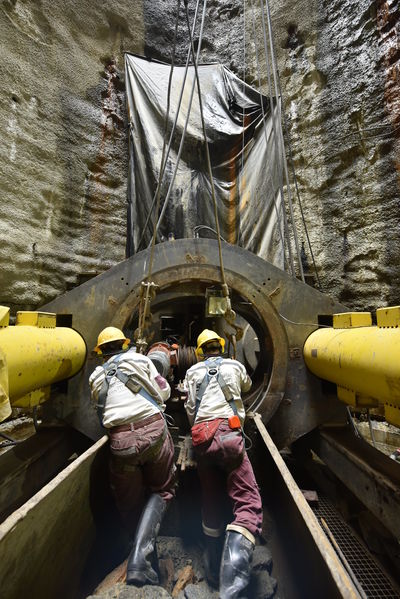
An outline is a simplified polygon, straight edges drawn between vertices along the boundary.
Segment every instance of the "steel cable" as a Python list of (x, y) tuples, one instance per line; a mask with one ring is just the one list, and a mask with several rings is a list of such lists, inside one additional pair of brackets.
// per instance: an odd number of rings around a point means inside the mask
[[(269, 61), (269, 54), (267, 44), (267, 40), (265, 23), (263, 5), (263, 0), (260, 0), (262, 8), (263, 39), (267, 73), (268, 87), (271, 110), (273, 132), (278, 156), (280, 159), (280, 149), (278, 145), (278, 136), (276, 124), (276, 118), (272, 93), (271, 73)], [(283, 185), (282, 175), (279, 175), (279, 185), (282, 209), (284, 226), (284, 230), (286, 234), (288, 251), (289, 257), (289, 261), (292, 273), (292, 276), (295, 276), (295, 271), (293, 258), (289, 236), (288, 224), (287, 219), (284, 200)], [(276, 96), (276, 103), (279, 104), (279, 98)], [(280, 165), (280, 160), (278, 163), (279, 173), (280, 171)]]
[[(161, 161), (160, 174), (160, 180), (164, 175), (165, 169), (172, 145), (173, 138), (175, 133), (178, 118), (180, 112), (184, 89), (186, 82), (191, 51), (189, 48), (187, 55), (185, 66), (185, 70), (177, 105), (175, 116), (169, 139), (167, 151), (165, 155), (165, 160)], [(138, 244), (138, 250), (139, 250), (142, 242), (150, 219), (153, 212), (154, 207), (158, 191), (158, 187), (153, 198), (152, 202), (143, 230), (141, 237)], [(200, 0), (197, 0), (193, 25), (193, 32), (195, 29), (199, 4)], [(179, 0), (178, 7), (178, 12), (180, 7), (180, 0)], [(183, 133), (186, 134), (186, 126)], [(175, 39), (173, 43), (177, 43)]]
[[(294, 163), (289, 133), (286, 116), (284, 105), (284, 100), (281, 87), (280, 78), (278, 75), (278, 89), (281, 100), (282, 112), (283, 120), (287, 142), (290, 162), (295, 188), (300, 210), (305, 233), (313, 264), (314, 270), (320, 291), (322, 291), (322, 288), (317, 269), (311, 244), (305, 219), (301, 200), (297, 182), (297, 178), (294, 166)], [(273, 46), (273, 38), (271, 42)]]
[[(195, 86), (195, 81), (194, 79), (188, 105), (188, 110), (180, 144), (178, 151), (175, 168), (173, 174), (163, 205), (157, 224), (157, 231), (159, 227), (166, 210), (169, 199), (171, 194), (180, 160), (189, 119), (194, 92)], [(198, 57), (200, 54), (202, 39), (205, 16), (206, 0), (203, 5), (203, 11), (199, 39), (197, 55)], [(195, 61), (195, 56), (193, 53), (193, 58)], [(191, 49), (189, 49), (189, 54), (191, 53)]]
[[(158, 183), (156, 191), (156, 216), (158, 212), (160, 201), (160, 191), (164, 161), (168, 124), (170, 104), (170, 99), (171, 85), (174, 66), (175, 59), (176, 43), (178, 24), (179, 20), (180, 0), (178, 0), (178, 3), (175, 26), (173, 49), (172, 48), (171, 67), (169, 77), (167, 95), (167, 108), (165, 122), (162, 156)], [(147, 279), (150, 281), (154, 256), (154, 251), (156, 235), (157, 231), (156, 226), (156, 218), (155, 218), (149, 263)]]
[[(289, 208), (297, 257), (299, 269), (302, 281), (305, 282), (301, 260), (296, 227), (294, 217), (291, 193), (285, 150), (281, 122), (281, 109), (279, 99), (279, 94), (277, 82), (278, 78), (276, 61), (272, 38), (273, 40), (271, 17), (269, 5), (269, 0), (265, 0), (265, 3), (267, 11), (267, 22), (271, 57), (271, 61), (275, 91), (275, 95), (277, 99), (277, 106), (278, 114), (280, 139), (282, 154), (283, 164), (286, 182)], [(260, 0), (262, 9), (261, 14), (262, 14), (263, 34), (265, 31), (264, 1)]]
[[(211, 195), (213, 203), (216, 228), (219, 257), (222, 283), (225, 297), (228, 295), (222, 256), (222, 250), (218, 215), (214, 183), (209, 150), (205, 125), (200, 83), (198, 72), (197, 58), (194, 51), (193, 38), (191, 34), (191, 30), (189, 21), (188, 6), (187, 0), (184, 0), (186, 18), (190, 40), (190, 44), (192, 51), (193, 60), (198, 93), (199, 108), (205, 146), (207, 167), (210, 180), (211, 191)], [(204, 0), (204, 12), (206, 5), (206, 0)]]
[[(263, 96), (261, 90), (260, 66), (259, 61), (259, 57), (256, 37), (255, 22), (255, 16), (254, 5), (252, 5), (252, 16), (253, 32), (255, 48), (257, 69), (259, 92), (263, 123), (263, 128), (265, 137), (266, 149), (267, 150), (268, 141), (267, 132), (267, 127), (263, 102)], [(283, 252), (283, 256), (285, 256), (285, 251), (284, 234), (281, 229), (280, 218), (278, 208), (276, 202), (275, 194), (273, 194), (273, 200), (277, 218), (278, 228), (282, 245)], [(269, 161), (267, 159), (268, 170), (271, 183), (273, 183), (273, 179), (271, 166)], [(272, 119), (274, 118), (272, 114), (273, 107), (271, 105), (271, 115)]]
[[(244, 94), (245, 87), (246, 65), (246, 0), (243, 0), (243, 84), (242, 93)], [(241, 167), (241, 173), (243, 173), (244, 163), (244, 148), (245, 126), (245, 108), (243, 104), (242, 115), (242, 144)]]

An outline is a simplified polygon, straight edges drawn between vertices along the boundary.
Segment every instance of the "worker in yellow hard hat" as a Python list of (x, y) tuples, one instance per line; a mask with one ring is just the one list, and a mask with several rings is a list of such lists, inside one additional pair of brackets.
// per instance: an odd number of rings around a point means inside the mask
[[(170, 385), (159, 373), (149, 357), (136, 353), (135, 348), (129, 348), (130, 341), (120, 329), (108, 326), (99, 333), (95, 352), (107, 358), (104, 364), (96, 368), (89, 378), (92, 399), (95, 403), (102, 426), (107, 429), (110, 442), (110, 481), (116, 503), (126, 527), (133, 537), (133, 547), (128, 558), (126, 583), (138, 585), (158, 583), (158, 575), (154, 567), (156, 535), (167, 506), (175, 494), (176, 472), (174, 461), (174, 446), (164, 418), (165, 402), (170, 396)], [(142, 511), (144, 496), (147, 500)]]
[(127, 350), (131, 339), (125, 337), (124, 333), (119, 329), (115, 327), (109, 326), (104, 329), (99, 333), (96, 348), (95, 346), (94, 351), (99, 355), (104, 355), (104, 353), (107, 355), (115, 350), (119, 350), (123, 351)]
[[(185, 380), (187, 395), (185, 406), (192, 432), (192, 441), (197, 460), (197, 469), (202, 489), (202, 521), (206, 544), (205, 562), (207, 579), (212, 586), (219, 586), (219, 598), (224, 599), (238, 597), (247, 586), (249, 581), (252, 556), (257, 536), (261, 532), (262, 518), (262, 504), (253, 470), (245, 449), (242, 430), (245, 414), (241, 393), (249, 390), (252, 383), (243, 365), (238, 361), (223, 356), (225, 344), (224, 339), (214, 331), (205, 328), (198, 337), (196, 352), (199, 361), (188, 369)], [(232, 502), (234, 521), (226, 527), (224, 546), (222, 550), (224, 518), (222, 511), (226, 492)]]
[(198, 337), (197, 342), (197, 347), (195, 351), (196, 356), (201, 360), (204, 356), (204, 349), (206, 346), (210, 349), (212, 342), (216, 342), (216, 345), (221, 345), (221, 352), (224, 353), (225, 344), (225, 340), (219, 336), (216, 332), (208, 329), (204, 329)]

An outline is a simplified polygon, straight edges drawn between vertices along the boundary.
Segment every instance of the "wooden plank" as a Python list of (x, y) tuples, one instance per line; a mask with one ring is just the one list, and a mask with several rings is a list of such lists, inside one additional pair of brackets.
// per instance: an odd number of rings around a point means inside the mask
[(253, 418), (258, 430), (285, 485), (288, 492), (297, 508), (299, 517), (301, 517), (308, 532), (317, 548), (322, 559), (325, 564), (338, 591), (338, 595), (344, 599), (359, 599), (360, 596), (349, 576), (336, 554), (330, 542), (324, 533), (317, 519), (291, 474), (273, 441), (263, 423), (260, 414), (255, 414)]
[(19, 443), (0, 456), (0, 522), (2, 521), (29, 499), (42, 488), (67, 465), (68, 458), (76, 451), (82, 452), (82, 439), (75, 430), (62, 428), (64, 429), (46, 430), (42, 431)]
[(96, 536), (95, 508), (92, 485), (92, 477), (96, 477), (96, 462), (107, 442), (107, 436), (103, 436), (99, 441), (92, 446), (20, 508), (6, 519), (0, 526), (0, 568), (1, 594), (8, 599), (59, 597), (77, 599), (80, 580), (88, 557)]

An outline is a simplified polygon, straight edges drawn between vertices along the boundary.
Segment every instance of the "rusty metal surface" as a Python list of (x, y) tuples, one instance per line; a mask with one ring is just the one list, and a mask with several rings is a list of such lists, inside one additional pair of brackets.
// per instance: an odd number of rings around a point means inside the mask
[[(276, 412), (277, 421), (274, 429), (279, 445), (287, 444), (333, 416), (340, 407), (337, 402), (325, 402), (322, 398), (319, 381), (307, 371), (300, 351), (307, 336), (317, 328), (317, 315), (347, 310), (327, 296), (300, 282), (246, 250), (224, 243), (222, 247), (226, 281), (231, 290), (237, 293), (250, 304), (260, 324), (260, 331), (271, 339), (272, 366), (266, 388), (256, 389), (253, 408), (261, 414), (266, 424)], [(124, 328), (131, 322), (139, 303), (141, 282), (147, 273), (149, 252), (143, 251), (42, 307), (48, 311), (73, 314), (74, 327), (84, 337), (89, 349), (94, 347), (99, 329), (109, 325)], [(155, 249), (152, 280), (159, 286), (158, 294), (163, 293), (175, 297), (185, 285), (205, 280), (209, 284), (218, 284), (221, 280), (217, 242), (209, 239), (182, 239), (158, 244)], [(64, 402), (60, 416), (68, 420), (77, 428), (94, 439), (101, 434), (95, 415), (88, 408), (89, 395), (88, 378), (97, 363), (90, 355), (83, 371), (69, 383), (68, 401)]]
[(324, 427), (321, 431), (313, 433), (311, 437), (311, 445), (313, 449), (321, 459), (328, 467), (378, 519), (396, 538), (400, 538), (400, 465), (361, 439), (356, 438), (352, 431), (347, 428), (337, 427)]

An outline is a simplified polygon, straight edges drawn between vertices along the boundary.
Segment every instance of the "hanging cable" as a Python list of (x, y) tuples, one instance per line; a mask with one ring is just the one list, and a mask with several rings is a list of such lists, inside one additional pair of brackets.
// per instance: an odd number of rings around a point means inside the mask
[[(278, 76), (278, 89), (281, 100), (282, 112), (283, 120), (287, 142), (288, 147), (289, 157), (295, 188), (300, 210), (305, 233), (307, 240), (307, 242), (310, 252), (314, 270), (320, 291), (322, 291), (322, 287), (318, 273), (310, 240), (306, 223), (299, 191), (298, 187), (297, 178), (295, 170), (293, 156), (292, 152), (290, 139), (289, 130), (287, 123), (286, 115), (284, 106), (285, 106), (284, 100), (282, 92), (280, 79)], [(273, 46), (273, 39), (272, 44)]]
[[(263, 39), (265, 56), (267, 73), (268, 87), (270, 104), (271, 108), (272, 124), (274, 135), (274, 139), (276, 146), (278, 159), (279, 177), (279, 186), (282, 210), (284, 229), (287, 239), (287, 243), (289, 258), (289, 262), (291, 270), (292, 276), (295, 277), (295, 270), (291, 246), (290, 242), (288, 225), (285, 207), (283, 188), (283, 183), (281, 175), (281, 162), (280, 164), (281, 154), (278, 142), (278, 135), (276, 121), (276, 113), (274, 109), (274, 105), (272, 91), (271, 73), (269, 61), (269, 54), (267, 44), (267, 40), (263, 6), (263, 0), (260, 0), (262, 9), (262, 17)], [(276, 96), (276, 104), (279, 105), (279, 98)]]
[[(265, 3), (267, 11), (267, 22), (269, 38), (269, 42), (271, 57), (271, 61), (275, 92), (277, 100), (277, 106), (279, 126), (279, 137), (281, 145), (283, 164), (287, 189), (289, 209), (291, 217), (291, 221), (293, 230), (293, 236), (295, 244), (300, 275), (303, 282), (305, 282), (303, 269), (301, 261), (297, 233), (294, 218), (290, 185), (283, 136), (281, 122), (281, 111), (277, 81), (278, 79), (275, 55), (272, 39), (273, 38), (271, 17), (269, 5), (269, 0), (265, 0)], [(263, 31), (265, 31), (265, 23), (264, 4), (263, 0), (260, 0), (262, 9), (262, 15)]]
[[(172, 145), (173, 138), (175, 133), (178, 119), (180, 112), (184, 90), (186, 82), (191, 52), (190, 48), (189, 48), (186, 59), (184, 75), (177, 104), (175, 116), (169, 139), (168, 146), (164, 161), (161, 162), (160, 175), (160, 180), (163, 178), (166, 166)], [(138, 244), (138, 250), (139, 250), (145, 234), (150, 219), (152, 215), (158, 192), (158, 187), (153, 197), (152, 203)], [(200, 0), (197, 0), (195, 11), (193, 26), (193, 32), (194, 32), (197, 20), (197, 17)], [(174, 47), (176, 44), (176, 35), (175, 33), (174, 42)], [(186, 134), (186, 124), (185, 126), (183, 136)], [(179, 12), (180, 4), (179, 0), (178, 9), (178, 14)]]
[[(268, 142), (266, 118), (264, 109), (263, 94), (262, 96), (261, 88), (260, 67), (259, 60), (258, 47), (256, 38), (255, 21), (255, 12), (254, 5), (252, 5), (252, 13), (253, 35), (255, 47), (257, 69), (258, 81), (260, 100), (262, 115), (264, 135), (265, 135), (266, 150), (267, 152)], [(278, 208), (276, 202), (275, 194), (273, 194), (273, 199), (275, 211), (276, 211), (277, 223), (281, 241), (282, 242), (283, 256), (285, 257), (284, 232), (282, 232), (279, 213)], [(273, 185), (273, 181), (271, 165), (269, 160), (267, 160), (268, 171), (271, 182)]]
[[(189, 100), (187, 114), (185, 122), (181, 140), (178, 152), (175, 166), (171, 181), (169, 186), (157, 224), (157, 230), (158, 230), (165, 213), (172, 190), (177, 172), (185, 138), (191, 110), (192, 103), (195, 87), (195, 78), (192, 85), (191, 94)], [(203, 32), (206, 10), (206, 0), (205, 0), (203, 6), (203, 11), (199, 39), (197, 55), (197, 61), (200, 54)], [(191, 54), (191, 47), (189, 50), (189, 54)], [(193, 55), (193, 60), (195, 60), (195, 55)]]
[[(205, 225), (198, 225), (193, 228), (193, 233), (195, 238), (198, 237), (199, 237), (198, 232), (200, 230), (206, 229), (212, 232), (217, 236), (217, 231), (210, 227)], [(229, 243), (223, 238), (220, 234), (220, 239), (226, 243)]]
[[(150, 252), (148, 271), (141, 284), (139, 309), (138, 326), (134, 334), (135, 341), (139, 352), (143, 354), (147, 346), (147, 342), (144, 336), (144, 332), (146, 325), (146, 320), (150, 319), (151, 315), (150, 310), (150, 304), (155, 295), (156, 286), (151, 280), (156, 234), (156, 216), (154, 220), (154, 228)], [(175, 59), (176, 41), (179, 18), (180, 4), (180, 0), (178, 0), (177, 12), (175, 25), (174, 38), (171, 60), (171, 67), (169, 77), (167, 95), (167, 106), (162, 154), (159, 178), (156, 193), (156, 215), (158, 213), (160, 201), (160, 191), (162, 176), (162, 170), (164, 162), (170, 105), (171, 85)]]
[[(197, 85), (199, 106), (206, 156), (207, 167), (210, 180), (211, 191), (211, 195), (213, 203), (216, 228), (221, 277), (221, 285), (223, 296), (225, 299), (225, 305), (224, 318), (231, 327), (235, 329), (235, 333), (232, 334), (226, 333), (234, 348), (234, 353), (233, 357), (236, 358), (236, 343), (243, 335), (243, 328), (235, 324), (236, 314), (231, 306), (231, 301), (229, 295), (229, 289), (225, 277), (222, 254), (221, 237), (219, 223), (215, 189), (211, 163), (206, 130), (205, 126), (204, 115), (201, 92), (200, 81), (198, 71), (198, 59), (195, 54), (194, 49), (193, 40), (190, 27), (188, 9), (188, 0), (184, 0), (187, 25), (194, 64), (195, 76)], [(206, 6), (206, 0), (204, 0), (204, 9)]]
[[(281, 105), (281, 101), (277, 102), (280, 138), (282, 149), (282, 154), (284, 170), (288, 196), (289, 211), (290, 211), (293, 233), (299, 269), (302, 281), (305, 282), (303, 269), (301, 260), (296, 227), (294, 219), (291, 191), (287, 165), (286, 155), (282, 129)], [(269, 0), (265, 0), (267, 12), (267, 20), (271, 58), (275, 92), (277, 99), (281, 99), (279, 95), (278, 87), (277, 83), (279, 80), (273, 42), (272, 23), (269, 4)], [(264, 5), (262, 1), (262, 13), (263, 27), (265, 24), (264, 9)]]
[[(242, 90), (243, 96), (245, 89), (246, 65), (246, 0), (244, 0), (243, 5), (243, 85)], [(244, 162), (244, 150), (245, 128), (245, 107), (243, 104), (242, 113), (242, 142), (241, 165), (241, 172), (243, 176)]]
[[(184, 0), (185, 9), (188, 31), (190, 39), (190, 44), (192, 51), (193, 60), (198, 93), (199, 106), (206, 156), (207, 167), (210, 180), (211, 194), (213, 204), (217, 236), (218, 249), (221, 275), (221, 284), (223, 295), (226, 301), (226, 309), (224, 315), (225, 318), (229, 324), (233, 325), (236, 315), (231, 306), (228, 286), (226, 282), (222, 255), (222, 251), (219, 222), (216, 198), (212, 169), (209, 150), (206, 130), (205, 125), (201, 91), (200, 82), (198, 72), (197, 58), (194, 51), (193, 40), (190, 27), (188, 9), (188, 0)], [(206, 6), (206, 0), (204, 2), (204, 6)]]
[(170, 105), (171, 85), (174, 66), (176, 45), (176, 41), (179, 18), (180, 0), (178, 0), (177, 15), (175, 25), (174, 40), (171, 61), (171, 67), (169, 77), (167, 95), (167, 109), (165, 121), (165, 127), (163, 147), (162, 157), (161, 161), (159, 177), (156, 194), (157, 195), (156, 208), (154, 223), (153, 233), (149, 263), (148, 274), (147, 278), (149, 281), (151, 277), (154, 255), (154, 250), (157, 230), (156, 223), (156, 216), (159, 210), (160, 198), (160, 190), (162, 175), (162, 171), (164, 164), (164, 160), (169, 114)]
[[(288, 140), (288, 145), (289, 157), (291, 165), (295, 188), (300, 210), (305, 233), (307, 240), (307, 242), (310, 252), (314, 270), (318, 284), (319, 289), (322, 293), (322, 287), (319, 276), (310, 240), (306, 223), (299, 191), (297, 181), (297, 177), (295, 172), (294, 163), (289, 136), (285, 112), (283, 110), (283, 118), (286, 136)], [(282, 106), (283, 104), (283, 97), (282, 99)]]

